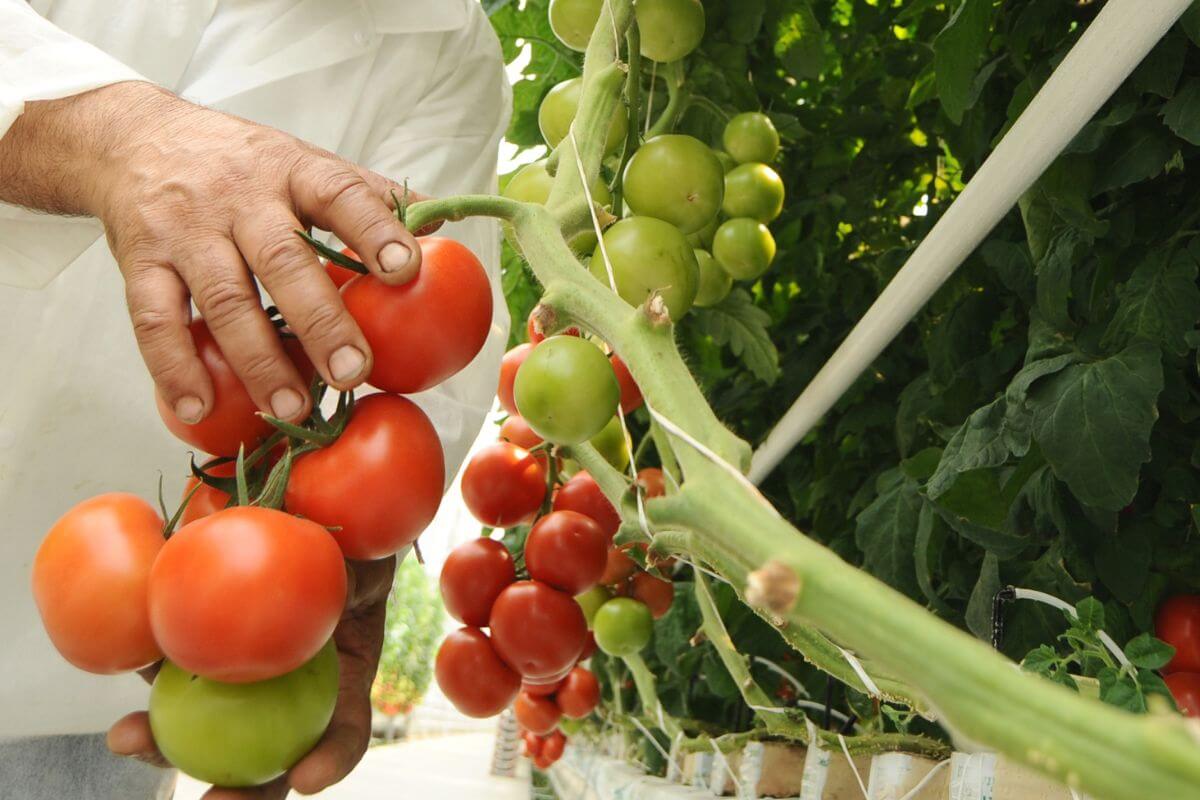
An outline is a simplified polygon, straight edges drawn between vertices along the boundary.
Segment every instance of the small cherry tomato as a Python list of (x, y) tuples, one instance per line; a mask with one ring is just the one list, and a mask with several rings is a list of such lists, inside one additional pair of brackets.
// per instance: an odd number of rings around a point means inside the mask
[(633, 599), (618, 597), (607, 602), (597, 612), (592, 625), (598, 647), (610, 656), (628, 656), (640, 652), (649, 642), (653, 632), (653, 618), (650, 611), (645, 604)]
[(599, 682), (590, 670), (577, 666), (568, 675), (555, 695), (555, 701), (563, 715), (572, 719), (581, 719), (587, 717), (599, 704), (601, 697)]
[(665, 484), (664, 473), (660, 468), (648, 467), (639, 471), (637, 475), (637, 481), (647, 499), (651, 499), (665, 495)]
[(562, 684), (566, 676), (562, 675), (545, 681), (538, 681), (522, 680), (522, 691), (534, 696), (549, 696), (554, 694)]
[(599, 580), (600, 585), (609, 586), (617, 584), (633, 575), (638, 568), (637, 563), (627, 555), (623, 548), (612, 546), (608, 551), (605, 570)]
[(585, 515), (571, 511), (554, 511), (535, 523), (525, 542), (525, 561), (530, 577), (574, 596), (594, 587), (604, 572), (607, 561), (607, 538), (597, 523)]
[(542, 504), (547, 489), (545, 468), (541, 461), (527, 451), (507, 442), (499, 442), (481, 450), (472, 457), (463, 474), (461, 482), (463, 499), (468, 509), (483, 524), (495, 527), (509, 527), (528, 520), (536, 513)]
[(597, 522), (610, 541), (620, 527), (620, 516), (616, 509), (603, 493), (594, 478), (585, 471), (580, 471), (560, 488), (554, 499), (553, 510), (569, 510), (581, 513)]
[(518, 411), (538, 434), (548, 441), (569, 445), (584, 442), (599, 433), (612, 418), (619, 405), (620, 389), (614, 373), (602, 350), (590, 341), (575, 337), (559, 335), (548, 338), (533, 349), (518, 369), (514, 384), (514, 397)]
[(628, 414), (645, 404), (641, 392), (627, 366), (614, 352), (609, 358), (619, 385), (620, 395), (620, 405), (622, 413)]
[(518, 581), (504, 590), (494, 603), (489, 623), (493, 642), (500, 657), (526, 679), (541, 680), (564, 674), (577, 662), (586, 642), (587, 628), (581, 609), (571, 596), (536, 581)]
[(1176, 672), (1166, 676), (1164, 679), (1181, 712), (1185, 715), (1191, 717), (1200, 716), (1200, 673), (1184, 672)]
[(1155, 636), (1175, 648), (1175, 654), (1163, 673), (1182, 672), (1200, 672), (1200, 595), (1177, 595), (1170, 598), (1160, 605), (1155, 620)]
[(559, 760), (563, 754), (565, 747), (567, 741), (565, 735), (558, 731), (555, 731), (544, 738), (540, 754), (543, 759), (548, 760), (551, 765)]
[(522, 732), (523, 748), (523, 754), (531, 759), (536, 757), (540, 754), (543, 740), (540, 736), (529, 731)]
[(643, 603), (649, 608), (654, 619), (660, 619), (670, 610), (674, 596), (674, 587), (671, 581), (659, 579), (646, 572), (639, 571), (631, 579), (631, 597)]
[(577, 663), (585, 660), (591, 657), (595, 652), (597, 648), (595, 640), (594, 633), (589, 629), (586, 643), (584, 649), (579, 658)]
[(435, 675), (439, 686), (444, 694), (461, 713), (474, 718), (486, 718), (500, 713), (512, 703), (520, 689), (520, 676), (510, 669), (498, 655), (487, 635), (477, 628), (465, 627), (448, 635), (439, 648), (435, 662)]
[(530, 343), (522, 343), (506, 352), (501, 361), (500, 374), (497, 395), (501, 407), (510, 415), (519, 416), (514, 397), (514, 386), (517, 373), (520, 367), (535, 347)]
[(523, 418), (518, 415), (510, 415), (500, 427), (500, 439), (511, 443), (526, 450), (530, 450), (544, 443), (544, 439), (537, 435)]
[(444, 563), (440, 576), (440, 588), (446, 610), (455, 619), (469, 626), (486, 627), (495, 598), (516, 579), (513, 559), (508, 549), (500, 542), (481, 537), (462, 543), (453, 549)]
[(520, 692), (513, 704), (513, 709), (517, 722), (526, 729), (536, 734), (547, 735), (555, 729), (561, 717), (561, 712), (553, 700), (547, 697), (534, 695), (524, 692)]

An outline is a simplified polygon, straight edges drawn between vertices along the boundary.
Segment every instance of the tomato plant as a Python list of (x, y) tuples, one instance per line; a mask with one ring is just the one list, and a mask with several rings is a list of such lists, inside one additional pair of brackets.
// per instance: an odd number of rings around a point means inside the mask
[(593, 630), (598, 648), (611, 656), (626, 656), (638, 653), (649, 643), (653, 630), (653, 618), (650, 610), (644, 603), (629, 598), (617, 597), (608, 601), (597, 610), (593, 620)]
[(1168, 599), (1159, 607), (1155, 621), (1155, 633), (1158, 638), (1175, 648), (1175, 653), (1165, 671), (1170, 672), (1200, 672), (1200, 595), (1177, 595)]
[(518, 415), (511, 415), (502, 424), (500, 430), (500, 439), (513, 444), (525, 450), (530, 450), (544, 443), (543, 439), (533, 430), (523, 418)]
[[(605, 251), (597, 247), (590, 265), (591, 274), (605, 286), (615, 285), (618, 293), (629, 305), (640, 306), (654, 293), (661, 295), (671, 319), (677, 321), (685, 316), (694, 302), (699, 283), (698, 268), (694, 250), (680, 230), (670, 223), (651, 217), (631, 217), (619, 221), (603, 233)], [(611, 264), (612, 276), (607, 270)]]
[(549, 22), (556, 37), (569, 47), (580, 52), (585, 50), (599, 16), (603, 0), (551, 0), (549, 7)]
[(546, 735), (554, 731), (561, 717), (561, 712), (553, 700), (544, 696), (533, 695), (526, 692), (520, 692), (513, 704), (513, 709), (517, 722), (525, 729), (539, 735)]
[(486, 525), (505, 527), (521, 523), (534, 515), (543, 502), (546, 492), (545, 466), (528, 451), (507, 442), (499, 442), (478, 452), (470, 459), (461, 479), (464, 502), (475, 517)]
[(599, 705), (601, 697), (600, 685), (594, 674), (586, 668), (576, 666), (569, 674), (555, 694), (555, 701), (564, 716), (573, 719), (581, 719), (587, 717)]
[(616, 509), (603, 493), (593, 477), (585, 471), (581, 471), (565, 483), (554, 496), (553, 509), (575, 511), (593, 519), (610, 540), (618, 530), (620, 523), (620, 517)]
[(539, 519), (533, 526), (525, 542), (525, 561), (530, 577), (561, 591), (576, 595), (586, 591), (596, 585), (603, 574), (607, 563), (608, 539), (597, 523), (585, 515), (571, 511), (555, 511)]
[(733, 277), (716, 260), (707, 250), (694, 249), (698, 267), (698, 288), (695, 300), (695, 306), (705, 308), (717, 305), (727, 297), (732, 289)]
[(481, 627), (487, 626), (493, 603), (502, 590), (517, 580), (512, 555), (502, 543), (481, 537), (462, 543), (453, 549), (444, 563), (440, 577), (440, 587), (446, 610), (454, 618), (468, 626)]
[(93, 673), (112, 674), (134, 670), (148, 665), (160, 658), (162, 653), (152, 633), (147, 601), (152, 566), (164, 545), (163, 521), (150, 505), (134, 495), (115, 493), (98, 496), (76, 505), (55, 523), (40, 545), (34, 559), (32, 573), (33, 594), (46, 631), (57, 650), (76, 667)]
[(292, 671), (313, 657), (331, 636), (346, 603), (347, 579), (342, 555), (333, 537), (321, 525), (263, 507), (235, 507), (215, 513), (180, 529), (162, 547), (150, 571), (148, 589), (149, 616), (153, 633), (164, 654), (181, 669), (223, 682), (244, 683), (265, 680)]
[(1200, 674), (1189, 672), (1173, 672), (1165, 677), (1165, 681), (1180, 711), (1190, 717), (1200, 716)]
[(534, 680), (551, 678), (564, 674), (578, 659), (586, 642), (587, 627), (581, 609), (572, 597), (538, 581), (518, 581), (504, 590), (494, 603), (489, 623), (493, 642), (500, 657), (525, 678)]
[(657, 620), (664, 616), (670, 610), (674, 597), (674, 584), (670, 581), (655, 577), (646, 572), (636, 572), (631, 579), (631, 594), (632, 598), (641, 602), (649, 609), (653, 618)]
[(500, 658), (488, 636), (477, 628), (465, 627), (448, 635), (438, 650), (435, 662), (435, 674), (439, 688), (458, 710), (467, 716), (479, 718), (494, 716), (510, 706), (520, 690), (521, 678)]
[(644, 405), (644, 399), (627, 366), (614, 352), (609, 358), (620, 389), (620, 404), (621, 412), (627, 415)]
[[(420, 239), (422, 262), (418, 277), (400, 286), (387, 286), (372, 275), (360, 275), (341, 289), (345, 305), (358, 324), (372, 350), (374, 360), (368, 383), (382, 390), (402, 394), (417, 393), (437, 385), (467, 366), (481, 350), (491, 329), (493, 312), (492, 290), (486, 270), (473, 253), (457, 241), (439, 236)], [(452, 335), (430, 335), (434, 331), (453, 331)]]
[(436, 429), (417, 404), (401, 396), (379, 393), (358, 400), (341, 435), (331, 444), (296, 459), (284, 497), (287, 510), (328, 527), (347, 558), (369, 560), (390, 556), (414, 541), (437, 514), (445, 482), (443, 453)]
[(530, 343), (522, 343), (506, 352), (501, 362), (499, 383), (497, 393), (500, 405), (509, 415), (519, 415), (514, 398), (514, 388), (517, 372), (526, 359), (533, 350), (534, 345)]
[(626, 546), (619, 547), (613, 546), (608, 549), (605, 569), (598, 582), (605, 586), (614, 586), (629, 578), (637, 569), (637, 563), (626, 554)]
[(771, 266), (776, 254), (776, 243), (768, 228), (757, 220), (746, 218), (736, 218), (723, 223), (718, 229), (714, 237), (712, 253), (719, 265), (736, 280), (752, 280), (758, 278)]
[(641, 37), (641, 54), (647, 58), (664, 63), (674, 62), (684, 58), (699, 46), (705, 32), (705, 12), (700, 0), (639, 0), (636, 6), (636, 18)]
[(168, 660), (162, 663), (150, 693), (149, 718), (156, 746), (170, 763), (194, 778), (225, 787), (249, 787), (268, 783), (288, 770), (318, 742), (331, 720), (339, 689), (338, 654), (330, 640), (310, 660), (285, 674), (252, 683), (222, 683), (188, 671)]
[(671, 223), (687, 234), (698, 232), (711, 222), (722, 207), (722, 200), (728, 181), (720, 162), (708, 146), (691, 136), (667, 134), (654, 137), (643, 144), (629, 160), (624, 175), (625, 199), (633, 213), (656, 218)]
[(552, 336), (535, 347), (519, 366), (514, 385), (514, 397), (518, 411), (535, 432), (547, 440), (561, 444), (578, 444), (598, 434), (613, 417), (620, 400), (620, 389), (612, 368), (602, 351), (588, 340), (569, 336)]
[(780, 136), (769, 116), (759, 112), (745, 112), (736, 115), (729, 120), (722, 133), (722, 140), (725, 151), (739, 164), (754, 163), (770, 164), (774, 161), (780, 149)]
[(783, 210), (785, 191), (782, 179), (770, 166), (758, 163), (746, 163), (736, 167), (724, 176), (725, 188), (722, 210), (728, 217), (747, 217), (762, 223), (770, 223), (779, 217)]

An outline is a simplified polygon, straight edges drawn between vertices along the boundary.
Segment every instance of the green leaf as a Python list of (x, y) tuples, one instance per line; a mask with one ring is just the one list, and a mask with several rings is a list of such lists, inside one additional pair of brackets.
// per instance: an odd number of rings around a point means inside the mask
[(1026, 670), (1043, 676), (1050, 677), (1054, 668), (1060, 663), (1060, 658), (1054, 648), (1049, 645), (1040, 645), (1027, 654), (1020, 664)]
[(1130, 79), (1131, 84), (1140, 91), (1155, 94), (1165, 99), (1173, 96), (1184, 67), (1184, 62), (1188, 47), (1186, 37), (1176, 34), (1168, 34), (1151, 51), (1133, 73)]
[(1105, 333), (1103, 344), (1107, 347), (1118, 348), (1136, 339), (1151, 341), (1178, 355), (1185, 355), (1190, 348), (1185, 338), (1200, 318), (1200, 291), (1195, 280), (1200, 269), (1194, 249), (1178, 250), (1167, 262), (1168, 251), (1164, 248), (1151, 252), (1142, 260), (1128, 281), (1119, 288), (1117, 311)]
[(1003, 588), (999, 574), (999, 562), (995, 554), (989, 553), (984, 557), (980, 570), (979, 577), (969, 598), (965, 619), (968, 629), (978, 638), (990, 643), (993, 629), (993, 602), (997, 593)]
[(931, 499), (936, 499), (949, 490), (960, 475), (969, 471), (1003, 465), (1011, 455), (1023, 455), (1030, 443), (1028, 427), (1023, 430), (1010, 419), (1006, 400), (1002, 397), (974, 412), (955, 433), (945, 447), (936, 471), (926, 486), (926, 492)]
[(944, 112), (956, 124), (961, 123), (965, 111), (973, 104), (973, 87), (978, 66), (988, 41), (993, 13), (993, 0), (962, 0), (947, 24), (934, 40), (934, 63), (938, 92)]
[(1130, 641), (1126, 646), (1124, 652), (1129, 661), (1138, 667), (1153, 670), (1161, 669), (1168, 664), (1175, 653), (1175, 648), (1168, 644), (1155, 638), (1148, 633), (1142, 633)]
[(916, 482), (906, 477), (899, 469), (892, 469), (880, 476), (878, 482), (879, 494), (872, 503), (857, 516), (855, 539), (864, 556), (863, 569), (913, 598), (918, 594), (914, 561), (915, 541), (922, 501)]
[(1028, 544), (1027, 534), (1009, 531), (1006, 525), (1009, 503), (1003, 495), (996, 470), (982, 469), (961, 473), (950, 488), (937, 499), (935, 508), (940, 517), (961, 534), (1000, 558), (1010, 558), (1021, 552)]
[(692, 310), (697, 328), (719, 345), (728, 345), (735, 356), (740, 357), (751, 372), (763, 382), (770, 384), (779, 377), (779, 363), (778, 352), (767, 330), (771, 320), (769, 313), (754, 305), (749, 293), (742, 289), (736, 289), (718, 305), (708, 308), (700, 308)]
[(1130, 532), (1106, 537), (1101, 542), (1095, 553), (1096, 568), (1100, 578), (1117, 599), (1125, 603), (1132, 603), (1138, 598), (1146, 584), (1151, 564), (1152, 550), (1148, 539), (1137, 529)]
[(1077, 616), (1075, 623), (1086, 632), (1095, 632), (1103, 629), (1105, 624), (1105, 614), (1103, 605), (1095, 597), (1087, 597), (1077, 603), (1075, 607)]
[(1195, 45), (1200, 46), (1200, 4), (1192, 3), (1190, 7), (1184, 13), (1180, 20), (1180, 26)]
[(1175, 154), (1178, 141), (1164, 128), (1156, 122), (1150, 121), (1131, 128), (1124, 128), (1102, 152), (1101, 161), (1105, 166), (1097, 178), (1095, 192), (1102, 192), (1120, 188), (1158, 176)]
[(1062, 230), (1051, 239), (1045, 254), (1038, 264), (1036, 293), (1038, 310), (1044, 319), (1059, 330), (1066, 331), (1074, 327), (1070, 314), (1069, 304), (1071, 296), (1073, 269), (1090, 249), (1092, 242), (1091, 237), (1078, 229), (1071, 227)]
[(1113, 512), (1128, 505), (1136, 492), (1140, 466), (1150, 459), (1149, 435), (1158, 417), (1157, 399), (1164, 386), (1160, 350), (1149, 344), (1137, 343), (1107, 359), (1070, 366), (1034, 385), (1029, 392), (1029, 405), (1033, 411), (1034, 436), (1055, 473), (1083, 503)]
[(1138, 686), (1131, 676), (1111, 667), (1107, 667), (1099, 674), (1100, 688), (1100, 698), (1102, 702), (1136, 713), (1143, 713), (1146, 709), (1145, 700)]
[(1200, 145), (1200, 78), (1190, 78), (1179, 92), (1167, 103), (1163, 107), (1161, 112), (1165, 123), (1176, 135), (1192, 144)]
[(726, 20), (728, 34), (733, 41), (742, 44), (750, 44), (756, 39), (762, 27), (763, 19), (766, 8), (765, 0), (742, 0), (730, 7), (728, 16)]
[(926, 503), (921, 506), (914, 548), (915, 574), (919, 589), (936, 612), (946, 616), (953, 615), (953, 610), (942, 598), (933, 585), (931, 569), (931, 562), (936, 562), (945, 539), (945, 529), (930, 505)]
[(824, 54), (824, 37), (820, 24), (808, 2), (802, 2), (780, 19), (776, 33), (775, 54), (780, 60), (789, 74), (797, 78), (818, 78), (823, 70)]

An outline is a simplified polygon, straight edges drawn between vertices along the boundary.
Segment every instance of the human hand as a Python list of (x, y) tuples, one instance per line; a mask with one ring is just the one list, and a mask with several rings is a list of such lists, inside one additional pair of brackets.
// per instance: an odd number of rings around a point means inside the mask
[[(370, 690), (377, 669), (383, 638), (386, 604), (396, 565), (395, 558), (369, 562), (348, 562), (349, 583), (347, 608), (334, 634), (340, 669), (338, 698), (331, 722), (317, 745), (282, 777), (265, 786), (243, 789), (213, 787), (203, 800), (282, 800), (292, 788), (303, 794), (314, 794), (343, 779), (360, 761), (368, 746), (371, 732)], [(146, 712), (135, 712), (124, 717), (111, 727), (107, 739), (110, 750), (116, 754), (135, 758), (162, 767), (170, 766), (155, 745)]]
[(140, 350), (161, 396), (184, 423), (198, 423), (213, 406), (213, 386), (187, 332), (191, 298), (196, 304), (230, 364), (261, 410), (288, 421), (306, 416), (312, 404), (307, 387), (261, 307), (255, 277), (269, 293), (325, 382), (340, 390), (352, 389), (370, 374), (371, 350), (315, 255), (295, 232), (313, 225), (337, 234), (384, 284), (402, 284), (415, 276), (420, 264), (420, 245), (393, 213), (391, 196), (403, 196), (403, 187), (282, 132), (187, 102), (150, 84), (129, 81), (61, 100), (32, 103), (0, 142), (0, 199), (52, 212), (95, 215), (104, 223), (109, 243), (125, 278), (128, 306)]

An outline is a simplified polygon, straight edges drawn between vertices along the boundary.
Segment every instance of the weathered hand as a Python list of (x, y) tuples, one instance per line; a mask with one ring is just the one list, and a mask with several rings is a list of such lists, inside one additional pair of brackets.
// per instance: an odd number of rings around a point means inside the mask
[(129, 81), (61, 100), (32, 103), (0, 142), (0, 199), (51, 212), (97, 216), (104, 224), (109, 242), (125, 278), (128, 306), (141, 352), (161, 395), (183, 422), (199, 422), (213, 406), (213, 386), (188, 334), (189, 298), (194, 301), (232, 366), (261, 410), (291, 421), (306, 415), (311, 402), (304, 380), (285, 353), (261, 305), (255, 278), (268, 291), (326, 383), (342, 390), (363, 382), (371, 366), (371, 349), (311, 250), (294, 232), (312, 225), (335, 232), (384, 283), (398, 284), (413, 278), (421, 263), (418, 241), (395, 217), (392, 196), (402, 195), (403, 187), (282, 132), (187, 102), (150, 84)]
[[(360, 761), (368, 746), (371, 730), (370, 688), (376, 672), (382, 644), (387, 597), (395, 570), (395, 558), (372, 562), (348, 562), (349, 584), (347, 608), (334, 634), (339, 656), (340, 688), (334, 715), (323, 737), (313, 749), (285, 775), (268, 785), (249, 789), (212, 788), (205, 796), (205, 800), (281, 800), (292, 788), (304, 794), (313, 794), (343, 779)], [(108, 734), (108, 746), (115, 754), (133, 757), (163, 767), (169, 766), (155, 745), (146, 712), (135, 712), (124, 717), (112, 726)]]

